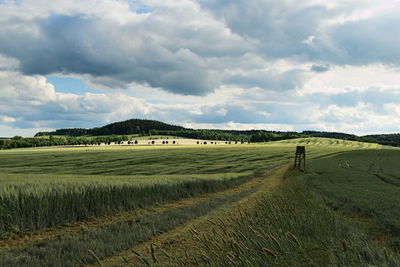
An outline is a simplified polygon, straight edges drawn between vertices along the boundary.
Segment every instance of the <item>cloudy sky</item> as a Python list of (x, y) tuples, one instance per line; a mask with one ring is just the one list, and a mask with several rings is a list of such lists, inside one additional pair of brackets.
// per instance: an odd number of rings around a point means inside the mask
[(360, 134), (400, 132), (400, 0), (310, 0), (304, 1), (290, 0), (106, 0), (0, 0), (0, 136), (31, 136), (39, 130), (73, 127), (93, 127), (131, 118), (153, 119), (194, 128), (293, 130), (301, 131), (309, 129)]

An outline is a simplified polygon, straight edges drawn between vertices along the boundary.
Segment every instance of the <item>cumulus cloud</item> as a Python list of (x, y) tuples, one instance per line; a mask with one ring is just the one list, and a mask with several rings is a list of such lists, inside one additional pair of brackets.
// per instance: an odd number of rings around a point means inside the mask
[[(82, 1), (72, 0), (49, 1), (43, 0), (0, 1), (0, 124), (10, 127), (32, 128), (91, 127), (114, 121), (136, 117), (156, 119), (178, 124), (247, 128), (262, 126), (279, 126), (283, 129), (319, 129), (357, 132), (365, 132), (374, 120), (382, 122), (370, 131), (398, 131), (398, 111), (396, 107), (399, 100), (400, 86), (399, 28), (400, 1), (330, 1), (314, 0), (305, 2), (290, 0), (279, 1), (171, 0), (145, 0), (137, 1), (109, 0), (105, 1), (93, 0)], [(75, 94), (58, 92), (57, 87), (47, 81), (45, 75), (74, 76), (102, 93)]]
[[(204, 95), (210, 93), (223, 84), (235, 82), (239, 85), (249, 87), (256, 86), (286, 90), (295, 89), (307, 79), (307, 75), (295, 68), (279, 74), (277, 70), (264, 71), (277, 60), (284, 59), (306, 63), (315, 62), (310, 69), (316, 73), (329, 70), (328, 64), (367, 64), (379, 62), (386, 64), (399, 64), (396, 49), (398, 45), (392, 36), (398, 36), (397, 27), (387, 27), (398, 23), (397, 8), (387, 11), (382, 4), (361, 4), (345, 1), (328, 4), (322, 1), (301, 2), (289, 0), (281, 1), (240, 1), (228, 2), (220, 0), (140, 1), (133, 2), (112, 0), (108, 1), (89, 0), (84, 3), (63, 0), (56, 2), (26, 0), (19, 3), (7, 2), (2, 4), (0, 26), (0, 52), (19, 61), (21, 71), (28, 75), (57, 73), (87, 75), (94, 82), (105, 88), (126, 88), (132, 81), (183, 95)], [(375, 15), (370, 14), (373, 7), (383, 11)], [(257, 62), (257, 69), (248, 62)], [(144, 6), (148, 12), (139, 12)]]
[[(57, 72), (64, 73), (88, 74), (94, 77), (106, 77), (122, 82), (129, 83), (133, 81), (146, 83), (154, 87), (161, 87), (167, 90), (185, 94), (203, 94), (213, 89), (214, 83), (202, 59), (188, 49), (183, 48), (172, 51), (162, 46), (149, 37), (139, 37), (140, 33), (133, 29), (125, 37), (123, 33), (108, 34), (114, 30), (106, 27), (109, 25), (99, 25), (90, 19), (76, 16), (70, 17), (53, 16), (40, 24), (41, 37), (27, 36), (22, 32), (16, 33), (3, 30), (0, 39), (20, 40), (16, 46), (13, 42), (2, 42), (1, 49), (21, 61), (21, 71), (29, 75), (39, 74), (43, 75)], [(121, 37), (127, 38), (121, 41)], [(75, 29), (80, 29), (78, 33)]]
[(327, 18), (332, 16), (325, 5), (319, 4), (315, 4), (311, 5), (306, 2), (289, 0), (281, 1), (275, 1), (271, 0), (263, 1), (259, 0), (250, 2), (244, 0), (227, 2), (222, 0), (200, 0), (202, 6), (210, 11), (216, 18), (226, 22), (229, 28), (234, 32), (251, 40), (257, 45), (257, 49), (265, 55), (271, 58), (285, 58), (295, 56), (305, 55), (311, 53), (310, 47), (304, 41), (309, 39), (312, 36), (318, 36), (319, 28)]
[[(7, 20), (1, 21), (0, 40), (0, 52), (21, 60), (21, 72), (28, 75), (58, 73), (88, 74), (99, 80), (104, 77), (117, 83), (139, 82), (170, 91), (183, 94), (201, 95), (211, 92), (219, 83), (218, 75), (214, 75), (204, 58), (208, 56), (241, 55), (249, 45), (221, 23), (212, 19), (210, 15), (198, 9), (196, 4), (189, 1), (180, 1), (178, 9), (178, 3), (167, 2), (154, 4), (156, 12), (146, 14), (138, 14), (127, 4), (121, 6), (121, 1), (107, 1), (109, 9), (102, 5), (91, 8), (87, 4), (80, 8), (73, 9), (78, 3), (68, 5), (62, 0), (60, 6), (51, 5), (43, 8), (43, 3), (37, 3), (38, 9), (44, 8), (47, 12), (30, 15), (28, 19), (16, 13)], [(9, 9), (34, 9), (30, 0), (19, 5), (10, 5)], [(112, 15), (117, 11), (122, 12), (120, 16), (125, 19)], [(11, 12), (5, 7), (1, 13)]]
[(301, 93), (306, 94), (322, 93), (325, 94), (340, 94), (351, 91), (362, 91), (375, 89), (376, 92), (383, 92), (382, 97), (386, 97), (384, 91), (391, 90), (399, 90), (400, 80), (399, 70), (390, 66), (386, 66), (382, 64), (375, 64), (377, 65), (359, 66), (337, 66), (333, 67), (328, 71), (315, 75), (307, 81), (301, 89)]
[(218, 19), (225, 22), (228, 27), (235, 33), (247, 39), (252, 40), (257, 48), (258, 52), (269, 58), (290, 58), (302, 61), (306, 60), (319, 62), (323, 64), (356, 65), (365, 65), (377, 63), (400, 65), (399, 56), (395, 49), (399, 46), (398, 40), (399, 28), (394, 26), (399, 24), (399, 17), (400, 5), (399, 1), (329, 1), (295, 1), (291, 0), (277, 1), (270, 0), (266, 1), (259, 0), (250, 2), (244, 0), (227, 2), (223, 0), (200, 0), (201, 5), (208, 10)]
[[(397, 103), (399, 99), (400, 90), (390, 90), (386, 98), (378, 98), (380, 93), (373, 89), (362, 91), (352, 91), (336, 94), (308, 94), (304, 95), (289, 93), (282, 95), (273, 90), (267, 95), (256, 95), (266, 90), (259, 88), (251, 88), (247, 90), (240, 90), (230, 97), (226, 97), (227, 89), (219, 89), (213, 94), (216, 99), (213, 103), (209, 102), (209, 96), (195, 98), (193, 103), (174, 104), (151, 103), (142, 98), (133, 97), (120, 92), (108, 93), (86, 93), (82, 95), (57, 92), (55, 87), (42, 76), (33, 76), (22, 75), (12, 71), (1, 71), (0, 76), (0, 123), (4, 129), (3, 135), (13, 129), (17, 133), (26, 134), (28, 130), (17, 130), (13, 127), (24, 129), (31, 129), (31, 135), (38, 129), (69, 127), (96, 127), (112, 122), (136, 117), (161, 120), (167, 122), (197, 128), (248, 129), (289, 130), (302, 130), (309, 129), (343, 131), (355, 133), (365, 133), (391, 131), (398, 131), (399, 112)], [(165, 96), (173, 100), (174, 94), (166, 94)]]
[(87, 125), (95, 126), (94, 123), (115, 121), (128, 116), (144, 116), (151, 111), (151, 108), (144, 100), (132, 98), (121, 94), (95, 94), (87, 93), (83, 95), (79, 95), (56, 92), (53, 85), (47, 82), (45, 77), (41, 76), (28, 76), (19, 74), (15, 72), (6, 72), (2, 71), (0, 74), (0, 112), (1, 120), (21, 128), (38, 127), (48, 127), (52, 128), (61, 127), (83, 127)]

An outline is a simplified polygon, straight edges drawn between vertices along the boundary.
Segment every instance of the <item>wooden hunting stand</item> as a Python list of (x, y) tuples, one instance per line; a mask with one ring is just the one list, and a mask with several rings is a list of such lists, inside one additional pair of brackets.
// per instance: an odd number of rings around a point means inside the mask
[(294, 167), (294, 169), (298, 169), (302, 171), (305, 171), (305, 157), (306, 159), (305, 147), (303, 146), (297, 146), (296, 151)]

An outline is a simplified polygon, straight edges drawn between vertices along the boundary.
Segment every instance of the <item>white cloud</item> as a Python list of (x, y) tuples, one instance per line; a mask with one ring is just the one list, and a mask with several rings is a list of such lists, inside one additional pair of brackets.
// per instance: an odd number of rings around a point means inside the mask
[(215, 93), (216, 101), (209, 103), (210, 96), (200, 97), (188, 97), (186, 104), (173, 104), (174, 94), (163, 95), (165, 103), (150, 103), (144, 99), (130, 96), (119, 91), (108, 93), (87, 93), (80, 95), (57, 92), (57, 88), (47, 82), (44, 76), (29, 77), (10, 71), (0, 71), (0, 78), (0, 125), (7, 128), (8, 133), (12, 128), (17, 133), (28, 133), (26, 129), (76, 127), (91, 127), (100, 126), (111, 122), (123, 120), (135, 117), (162, 120), (171, 123), (197, 128), (242, 129), (293, 130), (300, 130), (311, 129), (344, 131), (354, 133), (369, 133), (399, 130), (400, 114), (397, 103), (392, 96), (377, 102), (373, 88), (360, 95), (353, 95), (354, 102), (345, 103), (342, 99), (337, 103), (335, 97), (343, 96), (339, 94), (334, 95), (324, 94), (325, 98), (321, 97), (316, 100), (326, 102), (316, 103), (312, 94), (302, 96), (286, 94), (282, 95), (275, 92), (265, 98), (257, 97), (257, 91), (263, 92), (263, 89), (252, 88), (253, 96), (247, 96), (245, 92), (240, 90), (223, 100), (224, 94), (229, 92), (222, 88)]
[(24, 129), (16, 127), (0, 124), (0, 137), (12, 137), (16, 136), (31, 137), (35, 135), (36, 133), (46, 131), (50, 131), (54, 129), (48, 128), (28, 128)]
[[(399, 22), (400, 0), (374, 1), (330, 1), (314, 0), (305, 2), (289, 0), (280, 1), (168, 0), (125, 1), (121, 0), (91, 0), (85, 1), (69, 0), (51, 1), (41, 0), (1, 1), (0, 8), (0, 124), (10, 127), (30, 128), (91, 127), (134, 117), (157, 119), (177, 124), (187, 123), (191, 125), (247, 129), (251, 127), (297, 130), (313, 128), (351, 132), (398, 131), (399, 114), (397, 104), (400, 99), (400, 57), (398, 51)], [(87, 93), (82, 95), (62, 93), (45, 79), (46, 74), (56, 74), (83, 79), (90, 87), (98, 89), (103, 93)]]
[[(106, 85), (123, 86), (133, 82), (145, 84), (180, 94), (203, 95), (213, 91), (220, 82), (219, 74), (213, 71), (213, 66), (209, 66), (206, 58), (215, 56), (240, 55), (252, 47), (239, 36), (234, 34), (222, 23), (214, 19), (209, 13), (202, 10), (198, 5), (191, 1), (169, 2), (148, 1), (149, 8), (154, 8), (154, 12), (138, 15), (126, 1), (88, 1), (83, 4), (72, 1), (62, 1), (47, 5), (42, 1), (24, 1), (19, 5), (5, 5), (0, 14), (4, 13), (6, 19), (0, 20), (0, 51), (20, 60), (21, 70), (26, 74), (43, 74), (58, 73), (91, 75), (97, 83), (106, 82)], [(22, 16), (26, 13), (30, 13), (29, 19)]]
[(16, 121), (16, 119), (8, 116), (0, 115), (0, 122), (3, 123), (11, 123)]
[(258, 110), (257, 114), (267, 117), (271, 116), (271, 114), (265, 111), (261, 111), (263, 110), (259, 111)]
[(376, 65), (360, 66), (353, 66), (335, 67), (325, 72), (316, 75), (309, 80), (299, 92), (302, 94), (310, 94), (317, 93), (334, 94), (343, 93), (351, 91), (364, 91), (372, 87), (379, 88), (383, 90), (400, 90), (400, 73), (398, 69), (393, 68), (380, 64), (374, 64)]
[(0, 70), (16, 70), (19, 68), (19, 64), (20, 65), (18, 60), (14, 58), (8, 57), (4, 55), (0, 54)]

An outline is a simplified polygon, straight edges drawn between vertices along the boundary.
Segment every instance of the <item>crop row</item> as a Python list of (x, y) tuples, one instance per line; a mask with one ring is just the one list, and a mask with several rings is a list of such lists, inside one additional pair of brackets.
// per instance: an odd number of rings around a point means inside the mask
[(105, 215), (111, 215), (122, 211), (126, 211), (144, 207), (158, 203), (164, 203), (207, 193), (219, 191), (235, 186), (251, 179), (251, 176), (238, 176), (221, 179), (192, 179), (179, 182), (147, 184), (142, 186), (125, 184), (117, 185), (88, 184), (77, 189), (73, 184), (62, 187), (49, 187), (48, 190), (27, 190), (23, 188), (16, 187), (8, 193), (3, 193), (0, 197), (0, 233), (16, 232), (41, 229), (67, 223), (84, 220), (94, 217)]
[[(266, 194), (253, 204), (242, 206), (241, 211), (221, 220), (210, 221), (212, 231), (205, 233), (193, 230), (193, 239), (192, 246), (196, 249), (188, 249), (185, 256), (170, 256), (171, 265), (182, 266), (200, 265), (209, 266), (373, 266), (400, 266), (400, 256), (379, 246), (354, 224), (327, 208), (303, 185), (298, 182), (289, 182), (271, 194)], [(151, 262), (151, 257), (146, 255), (147, 259)]]

